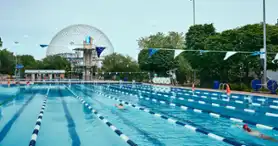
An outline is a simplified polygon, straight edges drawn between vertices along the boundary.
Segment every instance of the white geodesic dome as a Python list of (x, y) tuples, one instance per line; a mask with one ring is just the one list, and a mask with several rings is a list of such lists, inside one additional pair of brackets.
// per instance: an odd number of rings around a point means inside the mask
[(76, 24), (78, 25), (72, 25), (67, 27), (63, 29), (54, 36), (48, 46), (46, 53), (47, 56), (52, 55), (54, 55), (64, 53), (74, 53), (73, 49), (76, 48), (82, 48), (83, 41), (84, 41), (87, 36), (91, 36), (93, 39), (93, 45), (96, 46), (106, 47), (104, 51), (103, 51), (101, 55), (102, 57), (113, 53), (114, 51), (113, 45), (111, 43), (107, 36), (100, 30), (92, 26), (88, 25), (80, 24)]

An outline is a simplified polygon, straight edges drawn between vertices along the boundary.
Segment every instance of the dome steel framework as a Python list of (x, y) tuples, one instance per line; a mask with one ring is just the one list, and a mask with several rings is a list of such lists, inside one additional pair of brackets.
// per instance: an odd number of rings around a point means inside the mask
[(100, 30), (92, 26), (83, 24), (78, 24), (76, 25), (72, 25), (67, 27), (63, 29), (54, 36), (48, 46), (46, 54), (47, 56), (52, 55), (68, 53), (74, 53), (73, 49), (82, 46), (83, 41), (87, 36), (91, 36), (93, 39), (93, 45), (98, 46), (102, 46), (106, 48), (103, 52), (102, 51), (101, 57), (114, 53), (114, 49), (112, 44), (106, 35)]

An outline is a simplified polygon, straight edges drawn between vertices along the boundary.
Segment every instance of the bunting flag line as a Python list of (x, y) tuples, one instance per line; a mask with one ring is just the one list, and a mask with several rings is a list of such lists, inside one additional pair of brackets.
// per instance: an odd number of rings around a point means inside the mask
[(224, 60), (226, 60), (230, 57), (237, 53), (237, 52), (234, 51), (230, 51), (226, 53)]
[(96, 47), (96, 50), (98, 58), (99, 58), (102, 52), (104, 51), (105, 47)]
[(204, 55), (202, 54), (205, 53), (210, 52), (207, 50), (199, 50), (200, 55)]
[(17, 64), (16, 67), (16, 69), (21, 69), (25, 67), (21, 64)]
[(115, 75), (122, 74), (145, 74), (150, 72), (95, 72), (96, 76), (98, 74), (106, 74), (106, 73), (110, 75), (111, 74), (117, 74)]
[(265, 54), (265, 52), (257, 51), (256, 51), (252, 53), (251, 56), (255, 56)]
[(43, 48), (48, 47), (48, 45), (44, 44), (40, 44), (40, 47)]
[(185, 50), (175, 50), (174, 58), (176, 58), (179, 54), (183, 52)]
[(149, 58), (153, 55), (158, 51), (158, 49), (150, 48), (149, 49)]
[(276, 57), (272, 60), (272, 64), (273, 62), (275, 65), (275, 60), (278, 60), (278, 52), (275, 56)]

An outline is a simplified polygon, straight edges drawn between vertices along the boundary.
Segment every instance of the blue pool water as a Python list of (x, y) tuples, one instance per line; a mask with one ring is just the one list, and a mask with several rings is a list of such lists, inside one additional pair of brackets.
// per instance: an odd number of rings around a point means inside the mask
[[(230, 145), (229, 142), (235, 145), (274, 146), (276, 143), (263, 140), (248, 135), (235, 125), (246, 123), (253, 129), (278, 139), (278, 118), (277, 99), (253, 96), (251, 103), (247, 95), (233, 94), (231, 98), (226, 97), (221, 93), (205, 91), (195, 91), (194, 96), (190, 90), (146, 85), (139, 84), (135, 85), (127, 84), (123, 85), (115, 84), (83, 84), (61, 85), (35, 85), (26, 87), (14, 86), (9, 88), (5, 87), (0, 88), (0, 104), (3, 103), (0, 107), (0, 145), (7, 146), (11, 145), (16, 146), (29, 145), (29, 143), (45, 98), (46, 100), (46, 105), (36, 141), (36, 145), (40, 146), (59, 145), (70, 145), (74, 146), (85, 145), (115, 146), (124, 145), (128, 145), (127, 140), (123, 135), (118, 134), (99, 117), (103, 117), (119, 130), (131, 140), (138, 145), (147, 146), (212, 146), (210, 145), (221, 146)], [(119, 104), (119, 100), (127, 104), (124, 110), (119, 110), (115, 108), (115, 104)], [(88, 108), (89, 106), (98, 112), (95, 114)], [(178, 122), (191, 126), (181, 126)], [(82, 98), (82, 102), (77, 98)], [(217, 139), (213, 135), (219, 136)], [(144, 111), (142, 108), (149, 109)], [(134, 107), (130, 106), (132, 103)]]

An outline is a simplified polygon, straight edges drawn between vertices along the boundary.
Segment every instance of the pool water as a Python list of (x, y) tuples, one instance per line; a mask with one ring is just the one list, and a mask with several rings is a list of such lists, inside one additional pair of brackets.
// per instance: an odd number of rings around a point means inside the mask
[[(221, 140), (210, 137), (206, 133), (214, 134), (239, 144), (246, 145), (271, 146), (278, 145), (276, 143), (259, 139), (251, 136), (247, 134), (235, 125), (242, 125), (243, 123), (220, 117), (216, 118), (203, 111), (207, 111), (237, 119), (241, 119), (254, 124), (249, 126), (253, 129), (278, 139), (278, 131), (274, 128), (278, 126), (278, 109), (275, 108), (278, 104), (275, 99), (271, 98), (263, 102), (260, 97), (252, 97), (254, 105), (247, 103), (245, 99), (246, 95), (236, 95), (228, 101), (218, 93), (215, 100), (212, 92), (206, 91), (196, 91), (197, 96), (192, 96), (189, 90), (154, 86), (138, 84), (139, 85), (123, 84), (82, 84), (62, 85), (56, 84), (54, 85), (35, 85), (23, 87), (19, 87), (1, 88), (0, 95), (0, 104), (3, 103), (0, 107), (0, 145), (7, 146), (11, 145), (16, 146), (29, 145), (33, 131), (46, 95), (47, 95), (46, 107), (43, 116), (36, 141), (36, 145), (40, 146), (59, 145), (85, 146), (89, 145), (110, 146), (128, 145), (124, 137), (117, 134), (104, 121), (100, 119), (86, 106), (76, 97), (80, 97), (101, 115), (111, 123), (137, 145), (148, 146), (224, 146), (229, 144)], [(116, 98), (135, 105), (139, 107), (147, 108), (153, 112), (187, 124), (201, 130), (193, 130), (177, 124), (173, 121), (157, 117), (150, 113), (131, 106), (126, 105), (124, 110), (119, 110), (114, 106), (120, 102)], [(184, 106), (191, 108), (196, 110), (185, 110), (179, 107)], [(270, 127), (264, 128), (255, 125), (258, 124), (264, 125)], [(220, 106), (212, 106), (212, 103), (218, 104)], [(246, 112), (246, 109), (253, 111), (255, 112)], [(6, 92), (9, 90), (13, 92)], [(200, 110), (204, 112), (199, 113)]]

